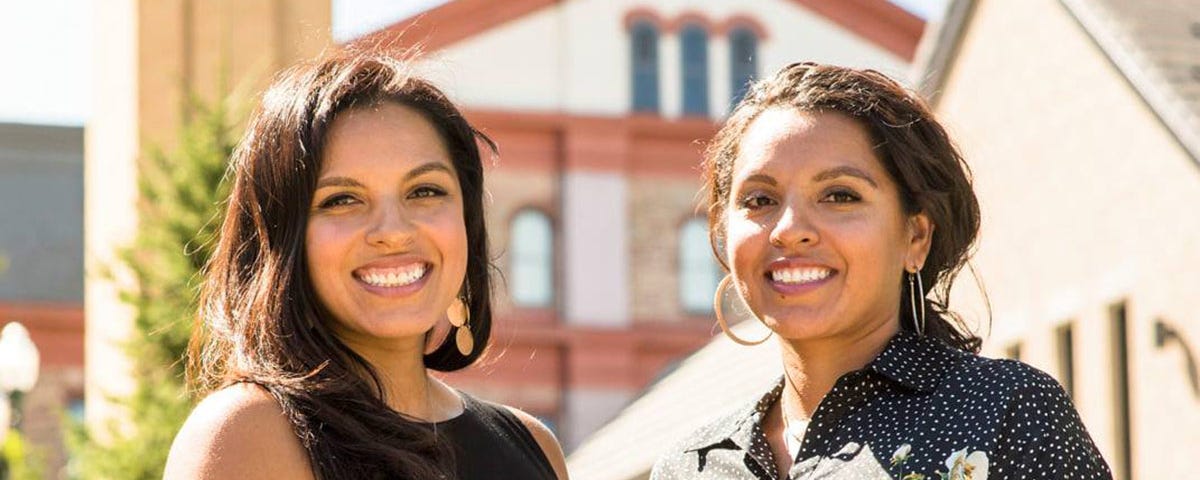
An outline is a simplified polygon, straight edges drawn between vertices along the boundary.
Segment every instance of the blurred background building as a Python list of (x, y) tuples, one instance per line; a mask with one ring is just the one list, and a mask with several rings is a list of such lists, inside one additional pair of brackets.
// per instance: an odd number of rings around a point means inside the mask
[[(41, 366), (36, 387), (26, 396), (22, 429), (31, 441), (43, 445), (59, 445), (63, 434), (61, 415), (82, 416), (84, 396), (83, 341), (84, 324), (83, 293), (83, 127), (0, 123), (0, 326), (17, 320), (27, 328), (40, 353)], [(61, 449), (47, 449), (47, 461), (57, 465), (65, 461)]]
[[(62, 464), (60, 415), (87, 415), (90, 424), (117, 417), (104, 395), (128, 391), (127, 362), (116, 345), (129, 331), (129, 314), (102, 268), (136, 227), (136, 164), (150, 146), (171, 147), (188, 90), (212, 96), (231, 85), (256, 94), (277, 69), (342, 43), (423, 48), (423, 70), (464, 107), (470, 120), (501, 145), (488, 175), (489, 224), (501, 281), (494, 345), (483, 363), (451, 377), (461, 389), (527, 409), (552, 425), (568, 450), (573, 478), (643, 479), (658, 452), (705, 421), (759, 393), (779, 372), (772, 344), (746, 350), (715, 336), (710, 296), (721, 273), (711, 258), (698, 192), (700, 151), (749, 81), (802, 59), (875, 68), (918, 87), (931, 99), (974, 170), (985, 222), (975, 266), (991, 300), (990, 316), (969, 272), (961, 277), (952, 306), (979, 324), (987, 355), (1017, 357), (1055, 375), (1064, 384), (1118, 478), (1184, 477), (1200, 436), (1200, 388), (1193, 345), (1200, 336), (1200, 6), (1198, 0), (979, 0), (923, 3), (931, 23), (885, 0), (602, 0), (426, 1), (397, 18), (353, 12), (351, 0), (268, 1), (120, 0), (89, 13), (94, 70), (84, 88), (95, 92), (87, 121), (32, 120), (71, 126), (0, 123), (0, 324), (21, 320), (42, 352), (42, 376), (26, 401), (24, 430), (33, 442), (49, 448), (52, 473)], [(360, 25), (337, 36), (339, 10)], [(31, 89), (8, 89), (1, 96), (28, 95)]]

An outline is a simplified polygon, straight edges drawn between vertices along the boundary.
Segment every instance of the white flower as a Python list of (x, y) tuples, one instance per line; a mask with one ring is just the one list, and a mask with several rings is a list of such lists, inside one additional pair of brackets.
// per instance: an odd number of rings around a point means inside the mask
[(951, 480), (986, 480), (988, 472), (989, 461), (986, 453), (982, 451), (975, 451), (968, 454), (967, 449), (966, 448), (954, 452), (946, 459), (945, 464), (949, 471), (946, 477)]
[(891, 458), (891, 464), (894, 466), (907, 461), (909, 455), (911, 451), (911, 444), (903, 444), (894, 452)]

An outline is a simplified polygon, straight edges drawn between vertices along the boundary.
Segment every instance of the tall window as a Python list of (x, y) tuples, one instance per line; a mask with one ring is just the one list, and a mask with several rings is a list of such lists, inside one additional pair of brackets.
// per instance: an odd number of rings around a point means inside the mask
[(758, 38), (752, 30), (742, 27), (732, 29), (729, 38), (730, 47), (731, 101), (731, 109), (743, 98), (750, 84), (757, 76), (757, 48)]
[(1130, 394), (1128, 334), (1128, 308), (1124, 301), (1109, 307), (1110, 327), (1110, 357), (1112, 361), (1110, 369), (1112, 382), (1114, 423), (1113, 432), (1116, 449), (1113, 461), (1114, 479), (1127, 480), (1132, 478), (1133, 463), (1131, 444)]
[(708, 227), (705, 219), (695, 218), (686, 222), (682, 227), (679, 238), (679, 284), (680, 299), (683, 309), (690, 313), (708, 313), (712, 311), (713, 295), (721, 277), (721, 270), (713, 258), (708, 236)]
[(636, 112), (659, 112), (659, 80), (658, 31), (654, 24), (648, 21), (637, 21), (631, 29), (631, 62), (633, 102), (632, 109)]
[(528, 209), (520, 212), (513, 219), (510, 228), (510, 274), (509, 285), (512, 298), (516, 305), (528, 307), (547, 307), (551, 305), (554, 291), (553, 276), (553, 232), (550, 220), (545, 214), (535, 210)]
[(684, 115), (708, 115), (708, 37), (707, 32), (702, 26), (695, 24), (687, 24), (682, 30), (680, 35), (681, 41), (682, 63), (683, 111)]
[(1074, 346), (1073, 329), (1071, 323), (1067, 323), (1056, 328), (1055, 337), (1057, 346), (1058, 360), (1058, 368), (1063, 386), (1067, 393), (1073, 398), (1075, 397), (1075, 389)]

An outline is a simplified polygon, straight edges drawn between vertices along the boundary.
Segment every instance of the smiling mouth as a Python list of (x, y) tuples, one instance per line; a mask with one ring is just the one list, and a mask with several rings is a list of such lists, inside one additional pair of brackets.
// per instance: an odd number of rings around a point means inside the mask
[(786, 268), (769, 271), (766, 275), (771, 281), (787, 285), (801, 285), (820, 281), (826, 279), (834, 273), (832, 269), (821, 267), (806, 267), (802, 268)]
[(422, 278), (429, 269), (429, 265), (424, 262), (395, 268), (375, 268), (365, 269), (354, 272), (356, 278), (371, 286), (389, 288), (401, 287), (413, 284)]

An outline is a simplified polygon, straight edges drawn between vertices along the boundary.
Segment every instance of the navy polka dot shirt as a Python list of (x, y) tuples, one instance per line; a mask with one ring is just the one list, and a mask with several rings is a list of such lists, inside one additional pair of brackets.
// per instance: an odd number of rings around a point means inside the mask
[[(881, 354), (864, 369), (844, 374), (815, 410), (788, 475), (789, 479), (867, 479), (898, 478), (906, 480), (1061, 479), (1111, 479), (1111, 473), (1060, 385), (1047, 374), (1017, 361), (988, 359), (958, 350), (904, 330), (889, 342)], [(779, 400), (783, 386), (782, 380), (759, 400), (695, 432), (658, 461), (652, 473), (652, 480), (713, 479), (780, 479), (761, 424), (766, 412)]]

